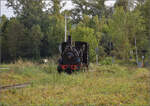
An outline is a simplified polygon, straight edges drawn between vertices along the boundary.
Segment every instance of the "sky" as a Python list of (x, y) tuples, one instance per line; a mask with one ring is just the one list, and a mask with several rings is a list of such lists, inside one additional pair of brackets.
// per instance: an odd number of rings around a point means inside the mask
[(13, 11), (13, 9), (12, 8), (8, 8), (5, 6), (7, 2), (5, 1), (1, 1), (1, 15), (7, 15), (5, 16), (10, 17), (14, 16)]
[[(9, 18), (14, 16), (13, 11), (13, 9), (12, 8), (8, 8), (4, 5), (8, 2), (4, 1), (1, 1), (1, 15), (5, 15)], [(69, 9), (67, 10), (74, 8), (73, 3), (72, 5), (71, 1), (67, 1), (67, 3), (63, 9), (64, 10)], [(114, 5), (115, 1), (116, 0), (107, 0), (109, 1), (105, 2), (105, 5), (109, 7), (112, 7)]]

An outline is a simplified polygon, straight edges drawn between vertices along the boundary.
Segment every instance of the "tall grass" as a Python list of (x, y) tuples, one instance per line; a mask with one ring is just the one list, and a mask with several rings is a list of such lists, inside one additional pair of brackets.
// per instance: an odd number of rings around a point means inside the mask
[(112, 65), (107, 65), (99, 66), (94, 64), (90, 64), (90, 68), (88, 72), (82, 72), (74, 73), (71, 75), (65, 74), (67, 73), (58, 74), (56, 69), (57, 65), (55, 61), (51, 60), (48, 64), (41, 64), (24, 61), (20, 60), (12, 64), (7, 65), (12, 68), (7, 72), (0, 73), (0, 78), (2, 78), (0, 81), (0, 85), (7, 85), (19, 83), (30, 82), (32, 83), (29, 87), (21, 89), (14, 89), (3, 91), (1, 91), (0, 100), (0, 104), (11, 105), (59, 105), (57, 106), (64, 105), (86, 105), (84, 106), (91, 105), (98, 105), (109, 106), (116, 105), (127, 106), (150, 105), (149, 98), (149, 91), (150, 87), (147, 85), (149, 84), (150, 72), (148, 69), (122, 66), (116, 64)]

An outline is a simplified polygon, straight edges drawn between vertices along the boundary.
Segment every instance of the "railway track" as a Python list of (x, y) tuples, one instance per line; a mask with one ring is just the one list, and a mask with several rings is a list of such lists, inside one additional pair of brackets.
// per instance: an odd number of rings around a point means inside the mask
[(9, 70), (9, 68), (1, 68), (0, 66), (0, 70)]
[(4, 68), (0, 67), (0, 74), (2, 72), (9, 71), (11, 69), (9, 68)]
[(11, 89), (24, 88), (30, 85), (32, 83), (26, 83), (22, 84), (18, 84), (5, 86), (0, 86), (0, 90), (6, 90)]

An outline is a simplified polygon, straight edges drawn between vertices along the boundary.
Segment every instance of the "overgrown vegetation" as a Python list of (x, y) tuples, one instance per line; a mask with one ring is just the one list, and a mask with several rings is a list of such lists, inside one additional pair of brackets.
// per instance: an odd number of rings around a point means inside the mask
[(0, 72), (0, 85), (3, 86), (23, 83), (27, 82), (31, 82), (31, 85), (25, 88), (20, 89), (0, 90), (0, 105), (5, 105), (3, 106), (12, 105), (59, 105), (111, 105), (134, 106), (146, 106), (150, 105), (150, 99), (149, 91), (150, 87), (149, 85), (150, 77), (150, 73), (149, 69), (143, 68), (138, 68), (129, 66), (125, 66), (116, 64), (99, 66), (91, 63), (90, 68), (88, 72), (80, 72), (69, 75), (65, 73), (59, 74), (57, 73), (56, 66), (55, 62), (51, 60), (48, 64), (42, 64), (34, 63), (26, 61), (19, 60), (13, 64), (3, 65), (8, 67), (11, 69), (6, 71)]
[[(4, 86), (16, 84), (22, 84), (27, 82), (31, 82), (30, 86), (20, 89), (0, 90), (0, 105), (4, 106), (10, 105), (14, 106), (21, 105), (50, 105), (55, 106), (66, 105), (99, 105), (103, 106), (107, 105), (134, 106), (139, 106), (150, 105), (150, 97), (149, 93), (150, 87), (149, 85), (150, 81), (150, 69), (146, 68), (137, 68), (135, 65), (135, 59), (137, 56), (139, 61), (142, 61), (142, 56), (145, 56), (144, 65), (149, 64), (150, 62), (150, 7), (150, 0), (117, 0), (113, 8), (108, 8), (105, 4), (106, 0), (91, 0), (71, 0), (76, 6), (74, 9), (70, 10), (61, 11), (61, 0), (51, 0), (51, 6), (46, 8), (45, 0), (8, 0), (7, 6), (13, 8), (16, 16), (9, 19), (4, 16), (1, 17), (0, 28), (0, 42), (2, 62), (8, 62), (11, 64), (2, 64), (1, 67), (9, 67), (9, 70), (0, 70), (0, 86)], [(90, 60), (94, 62), (96, 53), (94, 49), (98, 48), (99, 64), (101, 65), (95, 65), (94, 63), (90, 63), (89, 71), (85, 72), (80, 71), (80, 72), (69, 75), (65, 73), (59, 74), (57, 73), (56, 62), (51, 59), (48, 64), (41, 64), (36, 61), (41, 58), (51, 57), (58, 54), (58, 46), (64, 39), (64, 35), (65, 23), (64, 14), (67, 14), (68, 18), (68, 29), (74, 40), (85, 41), (89, 43), (90, 47)], [(35, 62), (30, 62), (29, 60), (33, 60)], [(128, 64), (124, 63), (125, 60)]]

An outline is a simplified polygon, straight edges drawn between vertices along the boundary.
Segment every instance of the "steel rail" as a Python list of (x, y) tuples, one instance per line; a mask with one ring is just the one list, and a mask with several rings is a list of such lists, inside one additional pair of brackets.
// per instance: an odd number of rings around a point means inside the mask
[(15, 89), (20, 88), (24, 88), (32, 84), (28, 82), (29, 83), (19, 84), (12, 85), (4, 86), (0, 86), (0, 92), (2, 90)]

